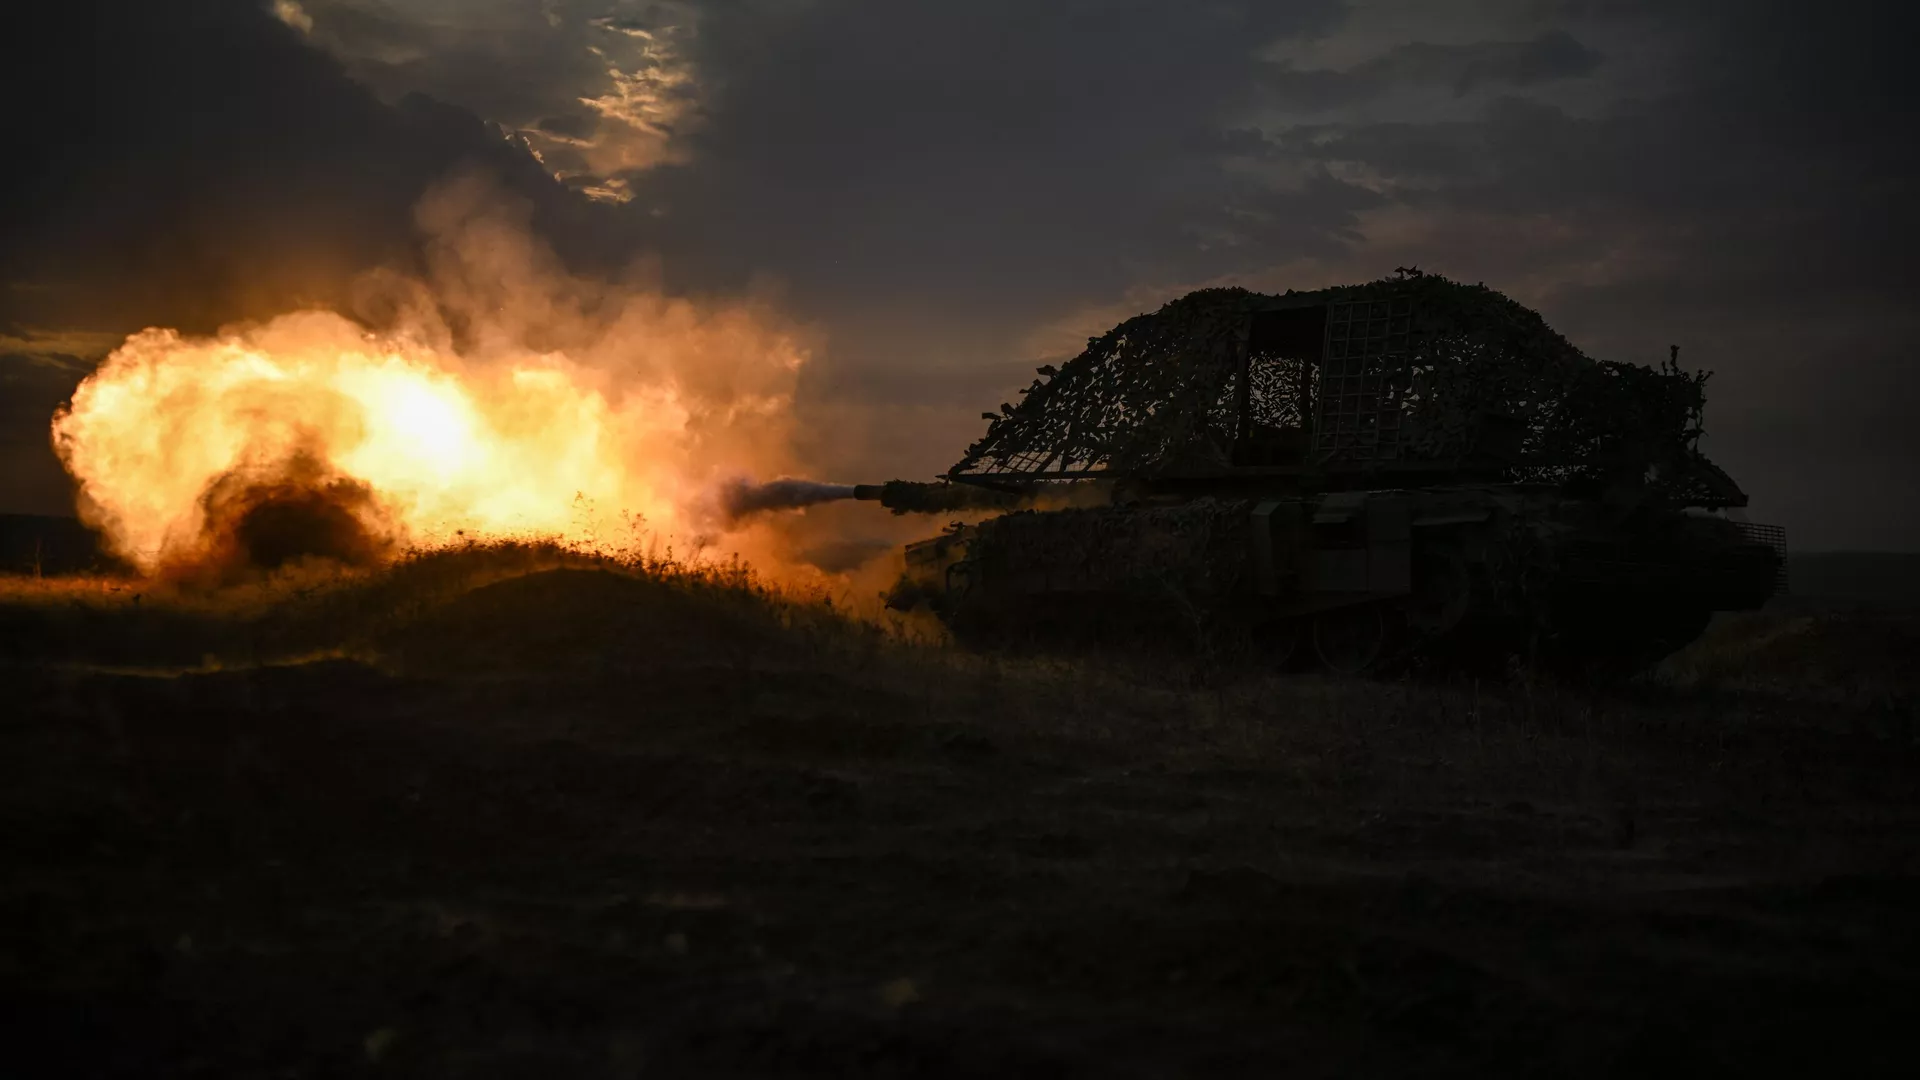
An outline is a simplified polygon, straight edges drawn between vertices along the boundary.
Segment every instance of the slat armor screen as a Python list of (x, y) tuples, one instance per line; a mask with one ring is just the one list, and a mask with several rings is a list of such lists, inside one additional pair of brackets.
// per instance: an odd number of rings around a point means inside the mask
[(1392, 460), (1399, 452), (1403, 403), (1412, 337), (1412, 299), (1402, 298), (1329, 304), (1325, 346), (1319, 379), (1313, 454), (1319, 462)]

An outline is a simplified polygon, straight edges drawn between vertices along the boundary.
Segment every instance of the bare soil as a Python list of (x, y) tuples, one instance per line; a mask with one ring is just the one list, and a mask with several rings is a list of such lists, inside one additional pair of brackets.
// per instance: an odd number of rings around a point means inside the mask
[(1792, 1074), (1910, 1074), (1920, 950), (1920, 752), (1897, 670), (1852, 699), (1728, 671), (1749, 653), (1780, 669), (1780, 628), (1739, 622), (1702, 646), (1682, 677), (1598, 694), (1539, 681), (1379, 683), (984, 657), (916, 645), (748, 593), (597, 568), (516, 568), (229, 615), (172, 601), (23, 590), (0, 606), (0, 1022), (13, 1076), (1107, 1076)]

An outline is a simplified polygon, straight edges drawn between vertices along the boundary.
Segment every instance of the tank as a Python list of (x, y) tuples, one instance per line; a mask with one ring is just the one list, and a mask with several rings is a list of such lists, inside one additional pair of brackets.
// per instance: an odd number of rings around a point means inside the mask
[(935, 485), (898, 484), (860, 490), (901, 512), (971, 512), (978, 518), (906, 548), (906, 569), (888, 603), (933, 611), (964, 639), (987, 645), (1056, 634), (1129, 635), (1159, 629), (1248, 642), (1282, 665), (1308, 659), (1344, 675), (1369, 671), (1393, 656), (1485, 661), (1523, 655), (1631, 671), (1696, 638), (1716, 611), (1757, 608), (1786, 586), (1783, 533), (1745, 520), (1746, 494), (1699, 450), (1707, 374), (1681, 369), (1675, 348), (1658, 367), (1592, 360), (1551, 329), (1538, 314), (1490, 289), (1406, 269), (1378, 282), (1270, 296), (1237, 289), (1203, 289), (1117, 326), (1060, 367), (1042, 367), (1020, 402), (986, 415), (988, 431)]

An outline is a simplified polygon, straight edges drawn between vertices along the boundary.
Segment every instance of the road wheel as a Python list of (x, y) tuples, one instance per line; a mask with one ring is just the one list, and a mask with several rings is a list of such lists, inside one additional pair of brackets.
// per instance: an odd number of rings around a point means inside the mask
[(1387, 620), (1379, 604), (1365, 604), (1322, 612), (1313, 622), (1312, 637), (1315, 654), (1326, 669), (1336, 674), (1352, 676), (1363, 673), (1379, 659), (1385, 648), (1388, 632)]
[(1290, 619), (1261, 626), (1255, 633), (1254, 641), (1260, 660), (1266, 668), (1277, 671), (1289, 671), (1296, 667), (1301, 654), (1300, 643), (1304, 635), (1299, 621)]

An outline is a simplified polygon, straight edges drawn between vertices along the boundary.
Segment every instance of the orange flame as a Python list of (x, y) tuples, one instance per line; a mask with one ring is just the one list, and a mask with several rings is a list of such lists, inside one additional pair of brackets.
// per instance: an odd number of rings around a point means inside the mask
[(711, 504), (719, 484), (740, 474), (773, 474), (788, 467), (789, 411), (805, 349), (768, 312), (742, 304), (710, 306), (571, 277), (482, 191), (466, 185), (425, 203), (421, 219), (433, 235), (430, 283), (371, 278), (374, 289), (398, 313), (378, 332), (331, 311), (303, 310), (201, 339), (153, 328), (131, 336), (81, 385), (53, 423), (54, 448), (78, 483), (83, 517), (104, 532), (115, 551), (149, 573), (202, 559), (215, 538), (217, 494), (250, 484), (344, 485), (366, 495), (350, 508), (360, 527), (386, 547), (432, 547), (464, 538), (549, 537), (591, 541), (638, 517), (652, 535), (689, 542), (722, 527)]

